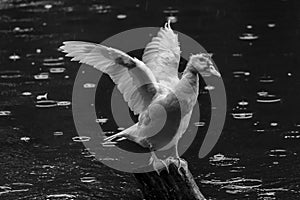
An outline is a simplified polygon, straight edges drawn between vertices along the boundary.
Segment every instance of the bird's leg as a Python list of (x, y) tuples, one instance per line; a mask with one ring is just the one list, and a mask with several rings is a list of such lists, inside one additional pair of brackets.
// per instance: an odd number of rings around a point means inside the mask
[(184, 159), (180, 158), (178, 151), (178, 147), (179, 146), (175, 145), (175, 159), (174, 157), (170, 157), (166, 160), (170, 161), (168, 162), (172, 161), (177, 160), (178, 164), (177, 169), (178, 167), (178, 172), (181, 176), (183, 175), (181, 171), (180, 170), (182, 166), (187, 172), (188, 167), (187, 169), (187, 163)]
[(159, 169), (165, 167), (169, 174), (169, 171), (168, 166), (166, 162), (158, 158), (154, 152), (151, 152), (151, 157), (149, 163), (150, 165), (152, 162), (154, 170), (158, 173), (159, 176), (160, 174)]

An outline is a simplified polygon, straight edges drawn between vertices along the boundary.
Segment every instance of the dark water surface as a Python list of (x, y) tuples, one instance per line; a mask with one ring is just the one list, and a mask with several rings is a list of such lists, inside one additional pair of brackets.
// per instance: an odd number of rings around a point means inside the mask
[[(201, 190), (208, 199), (300, 199), (300, 131), (299, 87), (300, 55), (300, 4), (297, 0), (237, 1), (216, 0), (212, 1), (126, 1), (85, 0), (75, 1), (48, 1), (0, 0), (0, 170), (0, 199), (141, 199), (141, 195), (132, 176), (106, 167), (93, 156), (82, 144), (81, 139), (88, 143), (90, 138), (78, 138), (72, 117), (71, 100), (73, 83), (80, 64), (70, 62), (57, 48), (66, 40), (78, 40), (100, 42), (112, 35), (133, 28), (148, 26), (162, 26), (168, 16), (177, 22), (172, 24), (173, 28), (192, 37), (214, 54), (213, 58), (222, 74), (228, 97), (228, 111), (224, 131), (214, 150), (204, 159), (197, 159), (198, 151), (210, 118), (208, 90), (202, 85), (199, 100), (201, 104), (201, 120), (197, 139), (183, 157), (189, 162), (189, 166)], [(99, 110), (98, 116), (109, 120), (102, 119), (103, 129), (107, 131), (117, 131), (110, 114), (104, 108)], [(109, 107), (110, 101), (103, 91), (98, 90), (97, 103), (99, 107)], [(41, 101), (48, 92), (48, 107)], [(107, 89), (112, 87), (111, 81), (107, 79)], [(94, 86), (87, 83), (86, 89)]]

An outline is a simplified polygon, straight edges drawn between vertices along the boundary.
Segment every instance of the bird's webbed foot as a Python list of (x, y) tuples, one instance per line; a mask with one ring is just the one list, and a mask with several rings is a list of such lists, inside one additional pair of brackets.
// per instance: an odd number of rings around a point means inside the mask
[(184, 171), (188, 171), (188, 166), (187, 162), (183, 159), (179, 157), (168, 157), (167, 160), (168, 166), (170, 163), (174, 163), (178, 162), (177, 163), (178, 172), (182, 177), (183, 175), (180, 169), (183, 168), (186, 170)]
[(152, 151), (152, 155), (150, 159), (149, 164), (153, 163), (152, 164), (154, 169), (157, 173), (159, 176), (160, 174), (160, 170), (164, 168), (166, 168), (166, 169), (169, 174), (168, 164), (167, 162), (161, 159), (159, 159)]

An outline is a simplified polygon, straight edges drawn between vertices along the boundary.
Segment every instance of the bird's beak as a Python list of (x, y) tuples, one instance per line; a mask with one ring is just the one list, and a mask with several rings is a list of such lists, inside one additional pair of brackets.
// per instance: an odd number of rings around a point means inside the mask
[(221, 77), (221, 74), (216, 70), (214, 66), (211, 65), (209, 69), (211, 74), (212, 74), (218, 77)]

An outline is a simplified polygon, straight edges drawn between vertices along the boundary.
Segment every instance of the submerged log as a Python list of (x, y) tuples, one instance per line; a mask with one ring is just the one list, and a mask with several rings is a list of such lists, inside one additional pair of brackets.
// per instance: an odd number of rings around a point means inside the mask
[(135, 173), (134, 175), (140, 186), (145, 200), (205, 200), (205, 198), (200, 191), (194, 180), (192, 175), (187, 166), (180, 168), (180, 173), (178, 170), (178, 163), (175, 161), (171, 161), (169, 165), (169, 173), (166, 168), (161, 169), (160, 175), (155, 171), (148, 172), (144, 173)]

